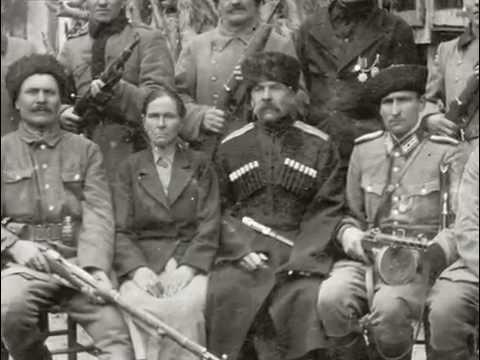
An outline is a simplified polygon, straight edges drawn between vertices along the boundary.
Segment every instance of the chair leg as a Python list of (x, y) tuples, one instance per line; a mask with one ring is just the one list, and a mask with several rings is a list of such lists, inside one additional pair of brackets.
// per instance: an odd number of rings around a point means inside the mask
[[(73, 348), (78, 346), (77, 337), (77, 327), (75, 322), (69, 317), (67, 319), (67, 340), (68, 348)], [(77, 360), (77, 353), (75, 352), (73, 353), (69, 353), (68, 356), (68, 360)]]

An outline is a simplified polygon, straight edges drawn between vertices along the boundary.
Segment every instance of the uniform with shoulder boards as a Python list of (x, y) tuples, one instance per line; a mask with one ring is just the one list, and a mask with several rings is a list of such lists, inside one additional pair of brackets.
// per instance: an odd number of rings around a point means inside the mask
[[(429, 285), (430, 276), (435, 276), (455, 254), (454, 245), (447, 241), (431, 242), (441, 226), (443, 195), (448, 200), (446, 204), (450, 213), (455, 198), (461, 167), (459, 160), (458, 141), (452, 138), (427, 134), (421, 129), (419, 113), (423, 105), (422, 95), (425, 87), (426, 69), (415, 65), (397, 65), (383, 70), (367, 83), (368, 95), (378, 104), (386, 129), (362, 136), (356, 140), (349, 166), (346, 189), (349, 214), (343, 218), (337, 230), (338, 244), (345, 250), (346, 258), (334, 264), (330, 277), (323, 283), (319, 293), (318, 310), (324, 327), (334, 346), (333, 352), (342, 360), (363, 360), (378, 356), (382, 359), (410, 359), (414, 330), (411, 324), (413, 320), (421, 318)], [(446, 181), (441, 181), (441, 170), (445, 172)], [(366, 343), (360, 334), (365, 331), (367, 335)]]

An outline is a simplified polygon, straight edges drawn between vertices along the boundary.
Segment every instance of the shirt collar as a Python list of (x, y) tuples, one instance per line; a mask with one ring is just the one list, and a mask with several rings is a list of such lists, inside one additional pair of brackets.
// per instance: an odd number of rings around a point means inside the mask
[(238, 39), (246, 45), (249, 43), (256, 29), (259, 25), (258, 21), (254, 26), (253, 26), (240, 34), (233, 34), (226, 30), (221, 21), (215, 30), (215, 35), (213, 40), (213, 44), (216, 49), (222, 52), (233, 40)]
[(458, 47), (461, 51), (462, 50), (470, 44), (475, 38), (474, 34), (473, 33), (471, 25), (469, 25), (462, 34), (463, 35), (460, 35), (458, 43)]
[(23, 121), (19, 123), (18, 133), (21, 139), (26, 143), (30, 145), (35, 144), (45, 144), (52, 148), (56, 146), (62, 137), (64, 133), (60, 128), (61, 127), (57, 124), (51, 128), (47, 129), (44, 131), (38, 131), (31, 128), (27, 127)]
[(173, 162), (176, 150), (177, 145), (175, 143), (165, 148), (159, 148), (155, 146), (152, 146), (152, 151), (154, 159), (155, 165), (161, 159), (165, 160), (166, 161), (171, 165)]

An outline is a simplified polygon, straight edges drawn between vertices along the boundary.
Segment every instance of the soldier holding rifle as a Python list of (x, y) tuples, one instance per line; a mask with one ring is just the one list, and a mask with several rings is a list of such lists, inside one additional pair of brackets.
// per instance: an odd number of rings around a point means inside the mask
[[(452, 138), (426, 134), (422, 129), (419, 115), (424, 105), (423, 95), (427, 73), (426, 68), (414, 65), (394, 65), (383, 70), (366, 84), (369, 95), (378, 105), (386, 130), (364, 135), (356, 140), (350, 163), (347, 180), (347, 198), (350, 214), (342, 220), (337, 232), (337, 240), (349, 258), (335, 263), (329, 278), (321, 286), (318, 302), (318, 309), (323, 326), (332, 341), (335, 359), (350, 360), (379, 359), (410, 359), (414, 334), (412, 322), (420, 320), (429, 286), (428, 282), (430, 273), (436, 274), (455, 253), (452, 245), (445, 237), (426, 247), (427, 241), (433, 239), (440, 227), (442, 194), (447, 193), (453, 199), (460, 172), (458, 141)], [(375, 267), (374, 272), (363, 245), (372, 243), (376, 238), (384, 244), (394, 245), (372, 250)], [(440, 169), (447, 165), (449, 189), (441, 189)], [(412, 249), (414, 243), (426, 249), (424, 257), (419, 256), (422, 252)], [(366, 330), (371, 348), (368, 349), (361, 332)], [(379, 233), (368, 233), (371, 228), (379, 228)]]
[(232, 131), (241, 127), (246, 123), (246, 119), (242, 116), (234, 118), (229, 115), (226, 107), (220, 103), (225, 94), (224, 86), (236, 68), (236, 76), (241, 80), (241, 73), (239, 69), (239, 60), (248, 52), (252, 54), (258, 51), (273, 50), (295, 56), (295, 50), (292, 40), (267, 29), (260, 19), (260, 0), (219, 0), (218, 8), (220, 16), (220, 22), (217, 28), (194, 37), (182, 51), (176, 65), (176, 88), (188, 98), (186, 123), (182, 133), (185, 138), (199, 143), (199, 148), (211, 154), (214, 152), (215, 142), (212, 138), (225, 135)]
[[(228, 355), (231, 360), (246, 359), (321, 359), (322, 350), (327, 345), (316, 314), (316, 302), (319, 284), (328, 273), (332, 262), (331, 236), (340, 219), (344, 196), (343, 192), (344, 184), (339, 173), (339, 157), (336, 149), (326, 134), (300, 121), (295, 117), (296, 111), (295, 94), (299, 87), (300, 65), (296, 58), (277, 52), (262, 52), (245, 59), (242, 71), (248, 85), (254, 117), (253, 121), (228, 135), (220, 144), (215, 161), (218, 170), (224, 211), (228, 214), (221, 240), (221, 246), (216, 265), (210, 277), (206, 319), (209, 348), (216, 353)], [(283, 237), (258, 235), (241, 224), (239, 220), (246, 216), (270, 228), (293, 241), (293, 249)]]
[[(108, 178), (112, 178), (117, 164), (135, 150), (142, 146), (142, 141), (134, 124), (139, 123), (143, 101), (149, 92), (163, 84), (173, 86), (173, 63), (165, 39), (159, 31), (154, 31), (144, 25), (130, 23), (125, 14), (126, 0), (86, 0), (90, 16), (88, 25), (68, 39), (59, 57), (60, 62), (64, 64), (73, 78), (78, 99), (90, 92), (92, 96), (105, 105), (96, 119), (81, 118), (73, 106), (62, 106), (61, 126), (69, 131), (82, 132), (87, 122), (90, 128), (86, 132), (91, 134), (93, 139), (100, 147), (105, 159)], [(118, 75), (117, 81), (107, 90), (105, 81), (100, 78), (105, 69), (120, 56), (123, 51), (134, 42), (137, 37), (140, 41)]]
[[(468, 144), (474, 142), (478, 145), (479, 127), (479, 112), (478, 107), (479, 95), (478, 90), (479, 62), (479, 0), (465, 0), (465, 6), (469, 20), (469, 24), (461, 36), (450, 41), (441, 43), (438, 48), (436, 57), (430, 68), (426, 91), (427, 104), (423, 113), (425, 126), (430, 132), (457, 137), (461, 131), (461, 137)], [(462, 113), (456, 114), (455, 118), (449, 117), (448, 114), (452, 105), (461, 95), (472, 77), (476, 77), (476, 91), (474, 90), (469, 98), (463, 100), (465, 109)], [(473, 146), (466, 146), (471, 150)]]
[(438, 236), (451, 237), (457, 248), (459, 255), (455, 262), (442, 273), (433, 288), (429, 300), (430, 345), (432, 349), (429, 359), (434, 360), (471, 360), (478, 359), (479, 293), (479, 150), (478, 145), (473, 151), (465, 166), (459, 190), (459, 203), (455, 225), (452, 229), (447, 229)]
[(128, 331), (119, 311), (113, 307), (90, 303), (87, 297), (61, 284), (49, 274), (50, 269), (41, 249), (52, 248), (67, 257), (76, 257), (76, 262), (106, 288), (111, 287), (109, 276), (112, 264), (114, 235), (113, 214), (110, 193), (100, 151), (97, 145), (83, 137), (60, 130), (58, 114), (61, 103), (61, 94), (65, 93), (67, 78), (64, 68), (50, 55), (32, 55), (21, 59), (9, 67), (6, 80), (8, 92), (21, 118), (19, 129), (1, 139), (1, 249), (2, 263), (9, 263), (2, 271), (1, 316), (2, 340), (15, 360), (44, 360), (52, 358), (43, 343), (45, 339), (38, 326), (38, 315), (56, 304), (61, 304), (63, 309), (89, 333), (101, 351), (98, 357), (103, 360), (131, 360), (133, 356)]

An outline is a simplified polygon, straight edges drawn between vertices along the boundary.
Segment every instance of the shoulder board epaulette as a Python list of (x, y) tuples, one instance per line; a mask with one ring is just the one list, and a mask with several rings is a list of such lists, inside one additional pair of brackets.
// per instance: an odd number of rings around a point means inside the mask
[(254, 128), (254, 123), (249, 123), (244, 126), (234, 131), (224, 138), (221, 142), (221, 144), (223, 144), (237, 137), (242, 135), (251, 130)]
[(383, 135), (384, 131), (383, 130), (379, 130), (374, 132), (365, 134), (355, 139), (354, 142), (356, 145), (376, 139)]
[(436, 135), (430, 135), (430, 140), (437, 143), (444, 143), (453, 145), (457, 145), (461, 143), (460, 142), (454, 138), (448, 136)]
[(88, 34), (89, 31), (88, 26), (88, 22), (82, 26), (75, 29), (75, 28), (70, 31), (67, 35), (67, 39), (70, 39), (82, 36)]
[(326, 141), (328, 141), (330, 137), (328, 134), (316, 128), (301, 121), (295, 121), (293, 125), (296, 128), (302, 130), (302, 131), (320, 138)]

